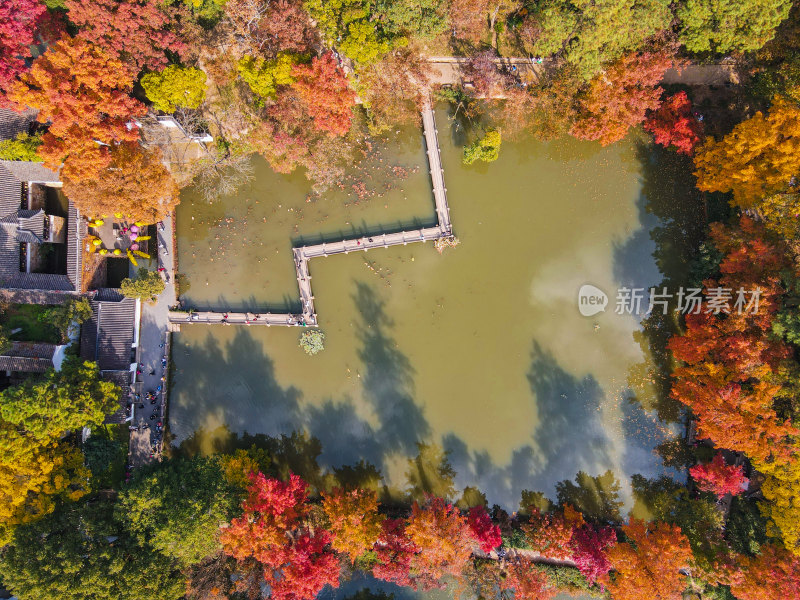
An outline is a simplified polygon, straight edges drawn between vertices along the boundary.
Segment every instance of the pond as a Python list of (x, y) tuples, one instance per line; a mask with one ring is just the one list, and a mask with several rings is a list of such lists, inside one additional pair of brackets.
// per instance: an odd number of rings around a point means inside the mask
[[(539, 490), (554, 498), (557, 483), (582, 471), (596, 477), (609, 469), (620, 482), (620, 499), (630, 507), (630, 475), (655, 476), (665, 471), (655, 447), (681, 431), (677, 411), (663, 395), (668, 370), (661, 351), (669, 323), (614, 312), (619, 287), (678, 286), (686, 275), (691, 243), (705, 223), (687, 161), (643, 142), (635, 135), (608, 148), (573, 140), (504, 142), (498, 162), (466, 167), (461, 164), (461, 133), (441, 108), (436, 114), (453, 225), (461, 245), (438, 254), (429, 242), (311, 261), (316, 306), (326, 350), (310, 358), (299, 349), (297, 328), (185, 325), (173, 344), (174, 375), (169, 424), (177, 444), (189, 437), (205, 451), (232, 432), (275, 435), (303, 429), (322, 441), (321, 463), (331, 467), (365, 460), (377, 466), (394, 490), (403, 489), (409, 457), (417, 454), (417, 442), (430, 442), (448, 451), (457, 487), (476, 486), (493, 502), (515, 511), (523, 490)], [(412, 129), (391, 133), (352, 175), (370, 176), (371, 196), (357, 202), (345, 193), (354, 182), (346, 178), (342, 189), (308, 202), (309, 185), (302, 175), (280, 176), (256, 159), (257, 180), (237, 195), (208, 206), (187, 191), (178, 210), (178, 248), (185, 303), (190, 306), (235, 309), (296, 307), (297, 290), (290, 248), (291, 244), (412, 224), (431, 224), (434, 212), (421, 132)], [(588, 282), (609, 294), (607, 311), (586, 318), (578, 312), (577, 290)]]

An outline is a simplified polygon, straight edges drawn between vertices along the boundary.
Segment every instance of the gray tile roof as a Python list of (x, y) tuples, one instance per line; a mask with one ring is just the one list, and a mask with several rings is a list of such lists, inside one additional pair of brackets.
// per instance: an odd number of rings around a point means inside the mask
[(125, 422), (127, 414), (126, 409), (131, 393), (131, 373), (126, 370), (117, 370), (113, 371), (105, 371), (101, 372), (101, 378), (107, 381), (110, 381), (118, 385), (121, 389), (121, 393), (119, 399), (119, 408), (112, 414), (107, 416), (105, 420), (106, 423), (120, 424)]
[(11, 161), (0, 161), (0, 287), (15, 289), (80, 292), (82, 280), (82, 243), (86, 233), (86, 227), (74, 205), (69, 201), (66, 228), (67, 274), (25, 273), (19, 270), (21, 242), (41, 243), (44, 232), (44, 211), (21, 210), (22, 183), (31, 181), (58, 182), (58, 175), (38, 163)]
[(22, 202), (22, 183), (12, 172), (0, 165), (0, 217), (4, 217), (15, 212), (21, 208)]
[(60, 182), (59, 175), (55, 172), (47, 168), (40, 162), (0, 160), (0, 167), (10, 172), (15, 178), (21, 182), (56, 183)]
[(12, 371), (23, 372), (42, 373), (53, 367), (52, 359), (55, 353), (56, 346), (52, 344), (21, 342), (13, 342), (12, 347), (0, 356), (0, 371)]
[(35, 120), (37, 111), (33, 109), (29, 109), (22, 113), (18, 113), (9, 109), (0, 109), (0, 140), (13, 139), (20, 133), (29, 131), (31, 122)]
[(92, 317), (82, 325), (81, 346), (81, 355), (86, 359), (96, 361), (101, 371), (128, 370), (131, 363), (131, 351), (134, 335), (136, 300), (131, 298), (124, 298), (119, 301), (112, 301), (94, 300), (90, 301), (93, 312)]

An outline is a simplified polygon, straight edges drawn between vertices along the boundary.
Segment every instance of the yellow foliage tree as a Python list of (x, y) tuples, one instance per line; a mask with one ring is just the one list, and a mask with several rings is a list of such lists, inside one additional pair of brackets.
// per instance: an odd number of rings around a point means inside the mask
[(15, 426), (5, 422), (0, 422), (0, 545), (5, 544), (10, 533), (15, 526), (33, 521), (53, 511), (56, 498), (74, 501), (87, 493), (89, 473), (83, 464), (83, 457), (80, 451), (56, 440), (46, 438), (41, 440), (19, 431)]
[(332, 547), (338, 552), (348, 554), (353, 562), (359, 556), (371, 548), (380, 535), (383, 518), (378, 512), (377, 494), (373, 491), (364, 489), (358, 489), (347, 491), (338, 488), (329, 494), (323, 494), (323, 509), (330, 523), (330, 531), (332, 535)]
[(757, 205), (763, 216), (765, 226), (785, 239), (794, 239), (800, 237), (800, 221), (798, 217), (800, 213), (800, 193), (794, 192), (788, 192), (771, 195), (765, 198)]
[(800, 556), (800, 461), (795, 459), (776, 463), (765, 464), (760, 461), (756, 466), (758, 470), (765, 474), (766, 478), (761, 488), (765, 501), (760, 503), (760, 508), (763, 515), (769, 519), (768, 526), (768, 535), (780, 538), (787, 549), (796, 555)]
[(695, 163), (698, 188), (705, 191), (732, 192), (735, 204), (745, 208), (755, 206), (764, 198), (788, 189), (792, 178), (800, 171), (800, 109), (794, 104), (783, 98), (776, 97), (768, 113), (757, 112), (754, 116), (739, 124), (718, 142), (710, 137), (695, 155)]

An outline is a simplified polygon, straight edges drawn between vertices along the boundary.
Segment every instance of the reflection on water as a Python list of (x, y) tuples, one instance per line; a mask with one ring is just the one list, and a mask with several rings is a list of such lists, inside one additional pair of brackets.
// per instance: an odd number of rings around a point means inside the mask
[[(585, 473), (585, 483), (609, 471), (621, 481), (620, 500), (630, 507), (630, 474), (658, 475), (663, 467), (653, 448), (676, 430), (679, 413), (664, 397), (669, 370), (662, 346), (674, 323), (652, 319), (643, 331), (638, 317), (613, 314), (617, 287), (675, 285), (686, 272), (686, 249), (676, 241), (690, 239), (702, 222), (687, 165), (672, 156), (629, 140), (607, 148), (571, 140), (506, 144), (497, 163), (467, 167), (460, 165), (460, 150), (447, 135), (446, 112), (437, 112), (453, 225), (462, 245), (439, 256), (430, 245), (409, 245), (312, 261), (313, 286), (327, 350), (310, 358), (297, 347), (297, 330), (188, 325), (177, 337), (173, 353), (176, 371), (169, 423), (179, 442), (201, 429), (192, 441), (208, 451), (229, 430), (272, 435), (303, 428), (321, 440), (321, 464), (335, 466), (368, 460), (398, 489), (405, 485), (409, 457), (416, 455), (418, 442), (432, 441), (448, 450), (457, 489), (476, 485), (491, 502), (516, 510), (522, 490), (540, 490), (556, 499), (557, 483)], [(291, 303), (296, 293), (290, 250), (292, 238), (433, 217), (432, 200), (424, 166), (382, 196), (354, 205), (340, 191), (311, 204), (304, 202), (308, 186), (300, 177), (280, 177), (265, 170), (252, 188), (219, 204), (201, 207), (184, 200), (178, 212), (180, 267), (191, 285), (185, 300), (195, 306), (259, 306)], [(577, 290), (586, 282), (605, 290), (611, 300), (609, 310), (588, 319), (576, 308)], [(382, 164), (422, 165), (421, 138), (403, 133)]]

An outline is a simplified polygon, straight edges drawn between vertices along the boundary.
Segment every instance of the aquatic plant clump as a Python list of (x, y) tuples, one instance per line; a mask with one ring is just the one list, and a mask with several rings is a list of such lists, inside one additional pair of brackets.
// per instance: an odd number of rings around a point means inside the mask
[(312, 356), (318, 353), (324, 349), (324, 333), (317, 329), (309, 330), (302, 333), (299, 339), (299, 345), (307, 354)]

